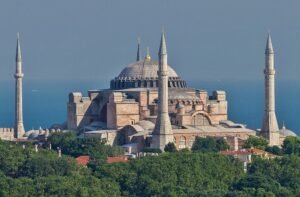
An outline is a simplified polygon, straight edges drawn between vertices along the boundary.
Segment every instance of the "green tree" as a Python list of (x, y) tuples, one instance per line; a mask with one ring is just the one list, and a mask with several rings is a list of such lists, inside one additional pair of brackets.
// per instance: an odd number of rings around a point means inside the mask
[(268, 143), (266, 139), (261, 137), (255, 136), (251, 136), (245, 141), (247, 142), (245, 142), (243, 147), (246, 148), (256, 148), (260, 149), (265, 150), (268, 145)]
[(164, 151), (167, 152), (177, 152), (177, 150), (175, 144), (171, 142), (170, 142), (165, 146)]
[(89, 155), (94, 159), (100, 159), (105, 160), (107, 156), (116, 156), (124, 153), (123, 149), (121, 147), (115, 146), (106, 145), (106, 141), (102, 139), (98, 138), (77, 138), (76, 136), (76, 132), (70, 131), (68, 132), (61, 132), (53, 133), (53, 134), (49, 136), (48, 141), (53, 145), (51, 146), (55, 149), (59, 148), (62, 149), (62, 153), (76, 157), (80, 155)]
[(195, 141), (193, 144), (192, 149), (193, 151), (208, 152), (217, 152), (221, 150), (225, 150), (229, 149), (229, 146), (227, 142), (222, 138), (214, 138), (210, 137), (204, 138), (200, 137), (196, 137)]
[(271, 154), (280, 155), (278, 156), (283, 155), (283, 150), (277, 146), (267, 146), (265, 150), (268, 152), (273, 153)]
[(293, 154), (300, 155), (300, 137), (296, 136), (289, 136), (287, 137), (286, 137), (283, 143), (283, 144), (282, 148), (284, 153), (287, 154)]

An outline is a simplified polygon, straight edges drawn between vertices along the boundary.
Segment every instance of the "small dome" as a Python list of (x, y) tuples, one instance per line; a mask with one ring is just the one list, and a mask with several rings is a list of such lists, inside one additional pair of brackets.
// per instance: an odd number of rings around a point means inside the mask
[(142, 128), (146, 130), (150, 130), (154, 129), (155, 126), (154, 123), (151, 122), (146, 120), (142, 120), (137, 123), (137, 124), (141, 126)]
[[(144, 79), (148, 78), (149, 79), (154, 78), (154, 79), (158, 78), (158, 76), (157, 72), (159, 67), (158, 66), (158, 62), (154, 61), (153, 61), (150, 59), (145, 59), (129, 65), (121, 71), (121, 72), (117, 78), (124, 79), (131, 79), (129, 78), (136, 79)], [(169, 66), (168, 67), (168, 76), (171, 77), (178, 77), (177, 73), (174, 70), (174, 69)]]
[(284, 122), (283, 123), (282, 129), (279, 130), (279, 133), (283, 136), (287, 137), (288, 136), (297, 136), (297, 134), (296, 134), (292, 131), (287, 129)]
[(35, 130), (32, 132), (31, 133), (28, 137), (30, 139), (34, 139), (38, 137), (39, 135), (39, 130)]
[(286, 137), (287, 136), (297, 136), (294, 132), (285, 128), (283, 129), (281, 129), (279, 130), (280, 134)]

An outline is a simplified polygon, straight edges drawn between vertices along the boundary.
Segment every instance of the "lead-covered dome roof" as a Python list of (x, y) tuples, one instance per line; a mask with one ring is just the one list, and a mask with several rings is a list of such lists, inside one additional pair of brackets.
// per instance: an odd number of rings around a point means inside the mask
[[(139, 88), (158, 88), (158, 72), (159, 66), (157, 61), (153, 61), (150, 56), (146, 56), (146, 58), (129, 65), (124, 68), (119, 75), (112, 80), (110, 85), (112, 89), (118, 89)], [(174, 88), (186, 88), (187, 86), (185, 81), (180, 78), (172, 67), (168, 65), (169, 87)]]
[[(128, 78), (140, 79), (143, 78), (158, 78), (158, 73), (157, 75), (158, 69), (158, 62), (156, 61), (150, 60), (144, 59), (146, 60), (141, 60), (132, 64), (129, 65), (123, 69), (117, 78), (123, 79)], [(169, 77), (178, 77), (177, 73), (175, 72), (173, 68), (171, 68), (168, 64), (168, 73)]]

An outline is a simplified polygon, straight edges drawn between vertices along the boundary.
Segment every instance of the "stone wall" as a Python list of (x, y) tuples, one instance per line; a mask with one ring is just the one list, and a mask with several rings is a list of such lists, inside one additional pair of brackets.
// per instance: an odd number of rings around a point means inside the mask
[(0, 128), (0, 139), (3, 140), (13, 140), (14, 138), (14, 129), (12, 128)]

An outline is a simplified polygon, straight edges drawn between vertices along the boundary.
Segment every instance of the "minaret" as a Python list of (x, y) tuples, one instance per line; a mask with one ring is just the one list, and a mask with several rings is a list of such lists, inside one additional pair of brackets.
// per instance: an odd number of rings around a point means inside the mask
[(140, 61), (141, 57), (140, 46), (140, 38), (138, 38), (138, 42), (137, 55), (136, 61)]
[(265, 76), (265, 109), (263, 119), (263, 125), (261, 131), (262, 136), (263, 136), (269, 141), (269, 145), (273, 146), (276, 145), (280, 145), (279, 137), (279, 130), (276, 116), (275, 111), (275, 78), (274, 57), (274, 52), (273, 48), (270, 34), (269, 33), (267, 40), (265, 52), (265, 68), (264, 72)]
[(15, 106), (15, 126), (14, 137), (17, 138), (23, 137), (23, 136), (25, 133), (23, 122), (23, 109), (22, 90), (22, 79), (24, 75), (22, 72), (22, 65), (21, 52), (19, 38), (19, 32), (17, 35), (17, 40), (16, 59), (16, 72), (14, 76), (16, 80), (15, 95)]
[(158, 94), (158, 113), (155, 126), (152, 137), (152, 142), (151, 147), (154, 148), (159, 148), (162, 150), (164, 150), (165, 145), (169, 143), (169, 142), (173, 142), (173, 133), (170, 121), (168, 110), (168, 70), (167, 55), (167, 51), (164, 32), (163, 31), (161, 38), (159, 53), (159, 64), (158, 77), (159, 81)]

